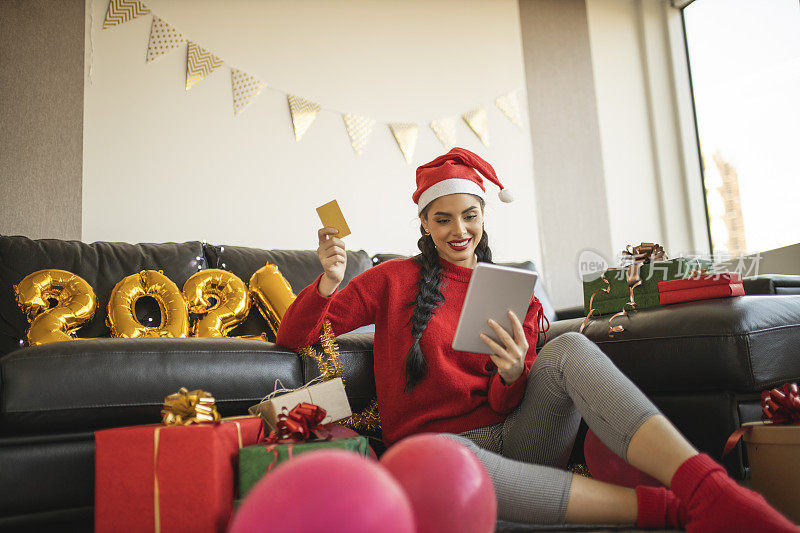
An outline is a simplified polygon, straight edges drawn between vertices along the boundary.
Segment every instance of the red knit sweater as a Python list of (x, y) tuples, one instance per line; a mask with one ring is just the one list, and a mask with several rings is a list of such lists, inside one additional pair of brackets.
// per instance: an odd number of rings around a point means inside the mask
[(452, 342), (472, 270), (441, 260), (444, 269), (441, 291), (445, 299), (432, 318), (422, 336), (420, 345), (428, 365), (428, 373), (411, 393), (405, 393), (405, 357), (412, 344), (410, 325), (413, 307), (408, 305), (416, 296), (420, 267), (413, 259), (394, 259), (371, 268), (354, 278), (341, 290), (326, 298), (318, 293), (319, 278), (301, 292), (285, 314), (277, 335), (277, 343), (292, 349), (317, 342), (325, 319), (331, 322), (334, 335), (339, 335), (368, 324), (375, 324), (374, 347), (374, 375), (384, 439), (388, 445), (408, 435), (423, 432), (460, 432), (501, 422), (520, 402), (525, 390), (528, 372), (534, 360), (542, 308), (537, 298), (532, 298), (523, 326), (530, 347), (526, 356), (525, 370), (519, 379), (508, 386), (502, 381), (488, 355), (460, 352), (452, 349)]

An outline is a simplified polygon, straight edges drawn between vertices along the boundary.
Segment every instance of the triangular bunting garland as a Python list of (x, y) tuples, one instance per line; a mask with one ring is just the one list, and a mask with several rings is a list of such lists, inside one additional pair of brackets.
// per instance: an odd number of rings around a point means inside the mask
[(109, 4), (106, 17), (103, 25), (103, 29), (119, 25), (151, 12), (146, 6), (139, 0), (111, 0)]
[(465, 121), (485, 146), (489, 146), (489, 139), (487, 119), (486, 109), (484, 107), (480, 107), (466, 113), (462, 116)]
[(455, 146), (456, 142), (456, 123), (457, 117), (449, 117), (446, 118), (435, 120), (430, 123), (430, 126), (433, 131), (446, 150), (449, 150)]
[(232, 80), (232, 86), (234, 105), (234, 112), (238, 115), (249, 103), (253, 98), (259, 95), (266, 86), (263, 82), (244, 72), (235, 68), (231, 68)]
[(376, 121), (373, 119), (352, 114), (344, 114), (343, 117), (347, 131), (351, 141), (351, 144), (357, 156), (360, 156)]
[(187, 55), (186, 90), (188, 90), (223, 64), (222, 60), (194, 43), (189, 41)]
[(164, 54), (180, 46), (185, 40), (182, 35), (174, 28), (158, 17), (154, 15), (152, 23), (148, 46), (146, 61), (151, 62), (159, 56)]
[(292, 95), (288, 95), (288, 100), (296, 141), (300, 141), (303, 136), (315, 119), (320, 109), (319, 105), (308, 100)]
[(418, 136), (418, 132), (419, 128), (417, 124), (413, 123), (390, 123), (389, 127), (393, 134), (407, 162), (411, 164)]
[(519, 127), (522, 127), (520, 110), (518, 100), (516, 96), (516, 91), (513, 91), (497, 98), (495, 102), (497, 106), (513, 124)]

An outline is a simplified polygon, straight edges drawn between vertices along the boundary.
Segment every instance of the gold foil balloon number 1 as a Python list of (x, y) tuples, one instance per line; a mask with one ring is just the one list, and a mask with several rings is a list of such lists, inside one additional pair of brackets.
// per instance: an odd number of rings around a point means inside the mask
[(293, 292), (290, 285), (280, 272), (276, 265), (268, 263), (255, 272), (250, 278), (249, 285), (252, 297), (258, 305), (258, 309), (268, 324), (273, 333), (277, 335), (279, 324), (286, 311), (296, 297)]
[[(27, 345), (32, 346), (60, 341), (74, 340), (71, 334), (86, 322), (92, 319), (98, 306), (96, 295), (89, 284), (80, 277), (67, 271), (54, 269), (36, 271), (23, 278), (18, 285), (14, 286), (15, 296), (18, 305), (26, 315), (30, 324), (26, 334)], [(50, 300), (56, 300), (56, 306), (50, 307)]]

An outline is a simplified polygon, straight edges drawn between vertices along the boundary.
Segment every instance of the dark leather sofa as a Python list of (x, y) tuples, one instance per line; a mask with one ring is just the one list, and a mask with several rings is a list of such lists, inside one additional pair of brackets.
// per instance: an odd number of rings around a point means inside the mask
[[(151, 244), (93, 243), (0, 236), (0, 505), (0, 530), (90, 530), (92, 521), (94, 456), (93, 430), (158, 421), (163, 397), (183, 386), (213, 391), (223, 417), (241, 414), (274, 388), (276, 378), (286, 387), (296, 387), (319, 374), (316, 363), (267, 341), (244, 339), (112, 339), (105, 323), (105, 311), (111, 289), (121, 278), (148, 268), (160, 270), (180, 287), (198, 269), (220, 267), (231, 271), (245, 281), (266, 262), (275, 263), (297, 292), (321, 272), (315, 252), (268, 250), (193, 242)], [(759, 394), (762, 389), (800, 378), (800, 295), (765, 295), (683, 304), (636, 313), (625, 323), (627, 331), (614, 340), (607, 338), (605, 320), (594, 321), (585, 331), (655, 402), (698, 447), (718, 457), (728, 434), (742, 422), (759, 418)], [(12, 285), (31, 272), (46, 268), (64, 269), (81, 276), (95, 289), (100, 307), (94, 318), (80, 329), (77, 340), (32, 347), (19, 346), (28, 322), (15, 304)], [(348, 395), (355, 413), (366, 407), (375, 396), (372, 369), (372, 334), (367, 331), (347, 334), (338, 339)], [(552, 326), (547, 339), (580, 328), (581, 318), (559, 320), (542, 287), (536, 288)], [(370, 257), (365, 251), (349, 251), (346, 280), (389, 256)], [(257, 334), (270, 329), (256, 310), (231, 335)], [(740, 448), (725, 460), (730, 473), (743, 477), (746, 464)], [(139, 321), (160, 320), (158, 306), (136, 305)]]

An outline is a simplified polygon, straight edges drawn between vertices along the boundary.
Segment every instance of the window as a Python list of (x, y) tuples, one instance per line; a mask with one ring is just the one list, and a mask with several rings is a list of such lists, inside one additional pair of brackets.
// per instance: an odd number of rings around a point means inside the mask
[(800, 242), (800, 0), (694, 0), (683, 12), (705, 186), (709, 226), (713, 249), (734, 255), (758, 252)]

